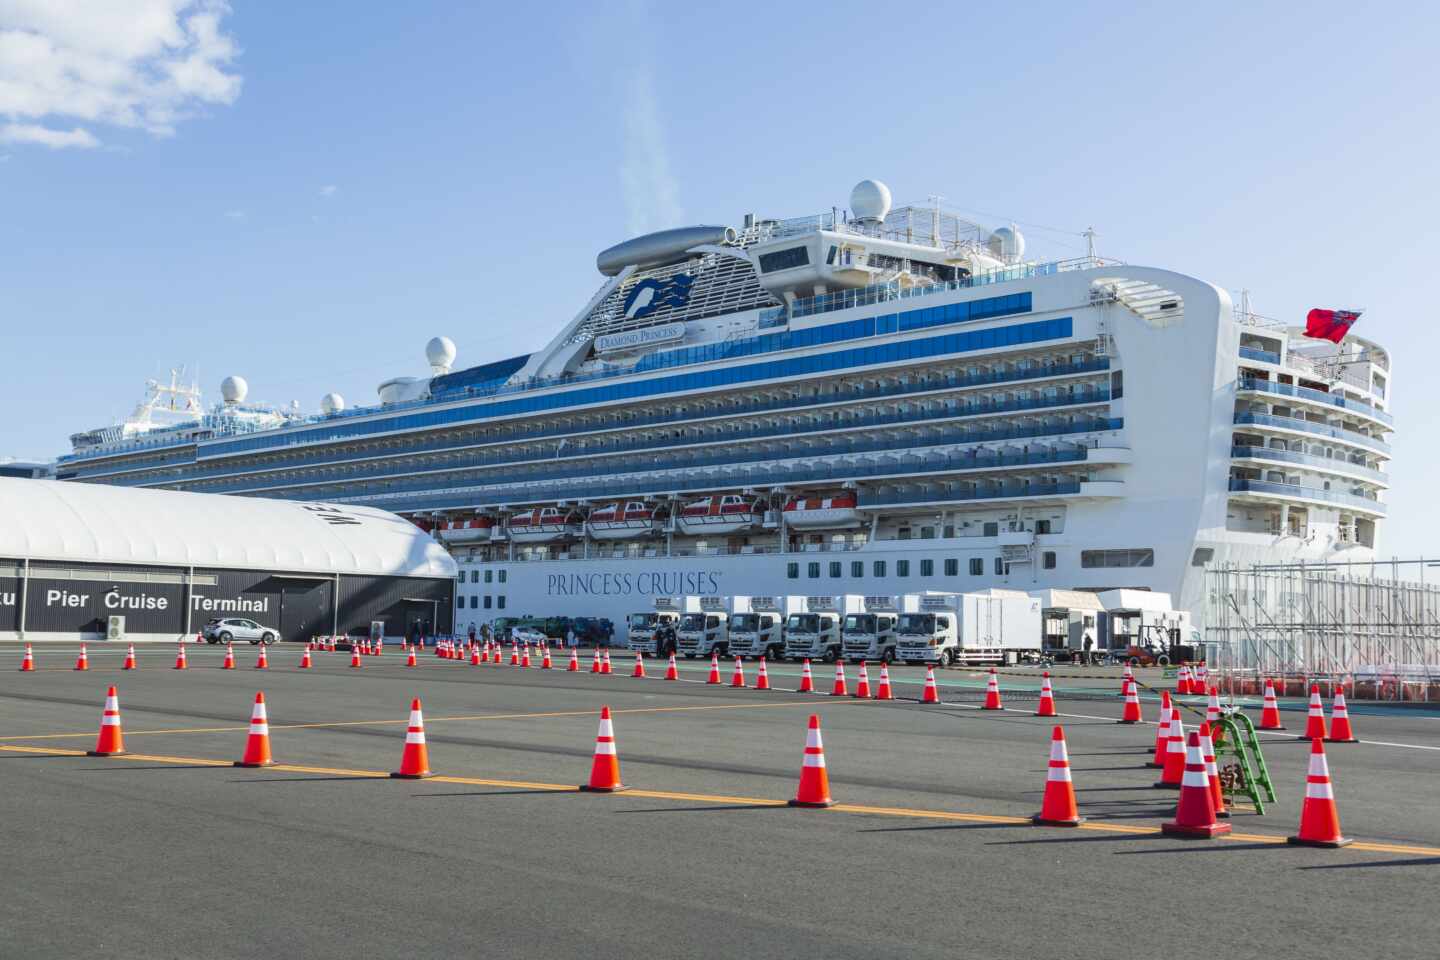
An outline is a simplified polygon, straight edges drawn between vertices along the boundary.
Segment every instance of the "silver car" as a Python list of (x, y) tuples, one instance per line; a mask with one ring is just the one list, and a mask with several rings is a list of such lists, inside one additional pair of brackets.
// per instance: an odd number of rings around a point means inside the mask
[(253, 644), (271, 644), (281, 639), (278, 630), (264, 626), (252, 620), (244, 618), (214, 618), (205, 624), (201, 632), (205, 640), (212, 644), (236, 641), (247, 641)]

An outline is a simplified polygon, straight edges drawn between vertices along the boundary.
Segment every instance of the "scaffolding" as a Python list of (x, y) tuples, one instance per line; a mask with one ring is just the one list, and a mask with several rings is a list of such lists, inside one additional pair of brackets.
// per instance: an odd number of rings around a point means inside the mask
[(1205, 654), (1233, 695), (1261, 693), (1265, 679), (1275, 679), (1280, 695), (1301, 695), (1315, 682), (1327, 693), (1337, 688), (1358, 699), (1440, 701), (1440, 561), (1422, 559), (1359, 563), (1307, 563), (1215, 567), (1206, 571)]

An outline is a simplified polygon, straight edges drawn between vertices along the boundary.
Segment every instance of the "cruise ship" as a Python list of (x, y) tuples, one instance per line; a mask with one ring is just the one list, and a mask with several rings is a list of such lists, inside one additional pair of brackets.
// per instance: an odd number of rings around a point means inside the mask
[[(1390, 357), (1367, 338), (1310, 339), (1301, 327), (1257, 317), (1220, 286), (1178, 272), (1088, 256), (1056, 261), (1027, 258), (1025, 238), (1014, 226), (984, 227), (935, 205), (892, 208), (888, 187), (868, 179), (852, 190), (848, 209), (788, 220), (745, 215), (732, 225), (675, 228), (626, 240), (599, 253), (597, 291), (538, 352), (457, 369), (453, 342), (438, 336), (426, 346), (430, 375), (386, 379), (376, 404), (353, 408), (329, 393), (313, 416), (247, 402), (243, 378), (226, 378), (222, 402), (206, 411), (187, 393), (180, 413), (159, 418), (153, 401), (123, 426), (79, 433), (57, 467), (59, 479), (381, 507), (408, 517), (448, 545), (459, 561), (458, 626), (519, 614), (624, 618), (674, 595), (882, 595), (991, 588), (1166, 591), (1178, 608), (1201, 611), (1207, 564), (1371, 559), (1386, 510)], [(174, 383), (155, 398), (183, 396)]]

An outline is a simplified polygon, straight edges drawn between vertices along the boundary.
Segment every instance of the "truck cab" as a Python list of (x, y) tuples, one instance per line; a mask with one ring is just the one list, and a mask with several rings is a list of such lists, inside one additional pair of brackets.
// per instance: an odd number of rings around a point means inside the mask
[(822, 659), (829, 663), (842, 656), (841, 613), (837, 608), (836, 597), (805, 597), (805, 612), (793, 612), (787, 616), (784, 629), (785, 655), (788, 659)]
[(771, 660), (783, 660), (784, 650), (782, 605), (777, 597), (752, 597), (736, 596), (731, 598), (728, 627), (730, 655), (745, 657), (765, 657)]
[(878, 660), (888, 663), (895, 660), (897, 639), (896, 627), (899, 619), (899, 598), (892, 596), (863, 597), (863, 612), (847, 613), (842, 624), (843, 648), (845, 659), (853, 663)]
[(956, 660), (958, 603), (952, 595), (919, 597), (909, 596), (902, 598), (903, 607), (896, 624), (896, 656), (906, 663), (929, 663), (944, 667), (951, 665)]
[(991, 588), (987, 590), (958, 594), (936, 592), (902, 597), (902, 609), (897, 626), (897, 657), (906, 662), (922, 662), (948, 666), (955, 663), (976, 664), (1011, 664), (1040, 657), (1042, 632), (1039, 600), (1019, 591)]
[(722, 597), (685, 597), (685, 611), (681, 616), (677, 636), (677, 651), (687, 658), (716, 654), (726, 657), (729, 648), (728, 627), (728, 616)]
[(654, 600), (655, 610), (650, 612), (631, 613), (627, 618), (628, 641), (630, 648), (656, 656), (667, 656), (676, 652), (676, 637), (680, 614), (680, 598), (660, 597)]

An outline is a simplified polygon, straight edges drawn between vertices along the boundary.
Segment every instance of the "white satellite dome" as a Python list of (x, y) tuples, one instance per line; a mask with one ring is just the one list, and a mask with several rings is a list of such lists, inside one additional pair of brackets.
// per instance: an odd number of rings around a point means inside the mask
[(346, 405), (343, 397), (339, 393), (331, 392), (324, 395), (320, 402), (320, 406), (323, 413), (327, 415), (332, 415), (340, 412), (344, 410)]
[(852, 190), (850, 198), (850, 208), (856, 219), (863, 221), (883, 222), (890, 211), (892, 202), (891, 192), (884, 183), (876, 180), (866, 179), (857, 184)]
[(448, 373), (456, 355), (456, 347), (453, 341), (444, 336), (438, 336), (431, 339), (426, 346), (426, 357), (433, 370), (438, 374)]
[(1016, 228), (1012, 226), (998, 228), (992, 232), (989, 244), (992, 253), (1006, 260), (1012, 261), (1022, 259), (1025, 249), (1025, 240), (1022, 233)]
[(243, 402), (248, 394), (248, 383), (243, 377), (235, 375), (225, 377), (220, 386), (222, 397), (227, 404), (233, 404)]

